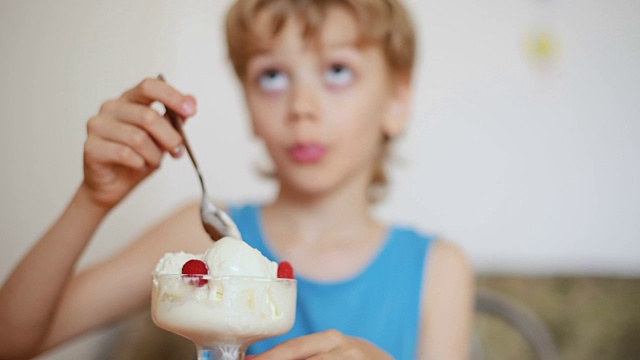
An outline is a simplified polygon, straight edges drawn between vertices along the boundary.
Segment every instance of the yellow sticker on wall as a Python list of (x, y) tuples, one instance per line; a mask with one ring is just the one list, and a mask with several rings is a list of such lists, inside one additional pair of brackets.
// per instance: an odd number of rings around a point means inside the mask
[(555, 32), (549, 29), (538, 29), (532, 31), (526, 36), (525, 45), (528, 58), (537, 63), (551, 65), (557, 61), (561, 54), (561, 43), (559, 35)]

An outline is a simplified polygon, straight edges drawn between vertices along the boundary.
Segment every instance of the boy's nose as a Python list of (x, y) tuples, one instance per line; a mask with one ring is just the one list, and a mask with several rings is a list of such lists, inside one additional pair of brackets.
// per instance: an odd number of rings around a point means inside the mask
[(300, 82), (292, 86), (290, 100), (290, 114), (291, 120), (314, 119), (317, 117), (318, 106), (317, 101), (318, 101), (317, 96), (312, 84), (305, 82)]

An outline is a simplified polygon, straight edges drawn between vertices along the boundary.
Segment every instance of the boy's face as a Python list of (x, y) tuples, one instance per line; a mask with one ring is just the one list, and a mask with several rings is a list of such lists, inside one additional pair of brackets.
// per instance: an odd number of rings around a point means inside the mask
[[(298, 21), (290, 19), (275, 39), (266, 43), (265, 51), (258, 53), (249, 60), (243, 84), (255, 134), (264, 141), (274, 163), (283, 190), (301, 191), (308, 194), (324, 192), (345, 183), (362, 183), (366, 189), (381, 149), (383, 135), (395, 136), (403, 129), (409, 96), (409, 84), (393, 78), (388, 68), (382, 49), (378, 46), (357, 47), (359, 36), (356, 22), (348, 11), (335, 7), (330, 10), (316, 42), (302, 37), (302, 26)], [(264, 13), (257, 17), (259, 30), (262, 26), (267, 34), (269, 15)]]

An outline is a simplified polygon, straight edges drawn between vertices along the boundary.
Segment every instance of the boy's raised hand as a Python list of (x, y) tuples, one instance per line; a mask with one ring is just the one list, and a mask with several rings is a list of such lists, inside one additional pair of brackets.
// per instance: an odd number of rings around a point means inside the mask
[(253, 360), (285, 360), (308, 359), (368, 359), (391, 360), (393, 359), (390, 355), (366, 340), (348, 336), (336, 330), (329, 330), (321, 332), (307, 335), (290, 340), (283, 343), (264, 353), (253, 358)]
[(165, 117), (151, 108), (151, 104), (157, 101), (174, 110), (185, 119), (195, 114), (196, 102), (195, 97), (182, 94), (165, 82), (152, 78), (147, 78), (134, 87), (126, 91), (117, 99), (103, 103), (98, 114), (89, 119), (87, 126), (88, 135), (84, 148), (84, 178), (83, 185), (89, 192), (93, 201), (101, 207), (110, 208), (117, 204), (142, 180), (158, 168), (165, 152), (169, 152), (172, 156), (177, 157), (181, 155), (182, 138)]

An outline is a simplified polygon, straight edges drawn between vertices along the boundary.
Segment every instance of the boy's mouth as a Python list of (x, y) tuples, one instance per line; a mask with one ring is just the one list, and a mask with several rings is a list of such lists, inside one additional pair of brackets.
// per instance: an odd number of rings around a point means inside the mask
[(295, 162), (303, 164), (310, 164), (318, 162), (322, 160), (327, 152), (327, 148), (322, 145), (314, 143), (297, 143), (289, 148), (288, 151), (291, 157)]

